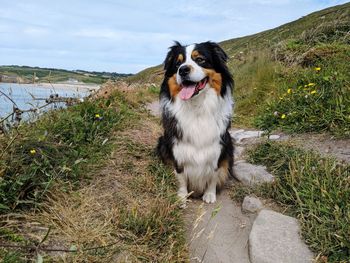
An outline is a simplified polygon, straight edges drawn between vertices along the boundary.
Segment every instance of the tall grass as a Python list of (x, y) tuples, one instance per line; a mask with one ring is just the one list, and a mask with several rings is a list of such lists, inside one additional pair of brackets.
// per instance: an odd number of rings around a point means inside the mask
[(322, 132), (326, 131), (344, 137), (350, 137), (350, 77), (348, 73), (350, 70), (350, 49), (341, 45), (322, 45), (317, 49), (313, 49), (313, 58), (308, 58), (311, 65), (305, 68), (295, 66), (296, 70), (286, 71), (285, 76), (281, 79), (278, 91), (278, 97), (266, 104), (256, 118), (255, 123), (259, 128), (270, 131), (279, 128), (286, 131), (293, 132), (311, 132), (309, 131)]
[(234, 67), (234, 75), (235, 83), (234, 92), (235, 108), (234, 123), (245, 126), (252, 126), (254, 117), (257, 113), (260, 105), (274, 95), (276, 88), (276, 82), (278, 77), (277, 72), (279, 68), (279, 64), (274, 62), (270, 57), (268, 51), (260, 51), (245, 55), (243, 61), (238, 62)]

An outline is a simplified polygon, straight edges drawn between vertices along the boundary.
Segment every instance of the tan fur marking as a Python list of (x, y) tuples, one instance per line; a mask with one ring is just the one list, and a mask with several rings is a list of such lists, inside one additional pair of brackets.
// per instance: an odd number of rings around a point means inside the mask
[(178, 93), (179, 93), (181, 89), (176, 80), (176, 74), (174, 74), (170, 79), (169, 77), (168, 83), (170, 94), (173, 99)]
[(177, 57), (177, 61), (178, 61), (182, 63), (184, 59), (184, 58), (183, 54), (179, 54), (178, 59)]
[(192, 52), (191, 56), (193, 60), (200, 56), (200, 53), (196, 50), (192, 51)]
[(206, 74), (209, 78), (209, 83), (212, 88), (214, 88), (218, 95), (220, 95), (222, 83), (222, 78), (221, 74), (216, 72), (215, 70), (211, 69), (204, 69), (204, 70)]
[(229, 164), (228, 160), (223, 160), (219, 163), (218, 172), (218, 176), (217, 187), (218, 189), (222, 188), (226, 181), (228, 177), (229, 171)]

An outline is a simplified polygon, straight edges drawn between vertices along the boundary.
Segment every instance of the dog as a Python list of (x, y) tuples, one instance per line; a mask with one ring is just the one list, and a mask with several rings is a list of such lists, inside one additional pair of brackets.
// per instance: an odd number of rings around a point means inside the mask
[(159, 97), (160, 101), (161, 117), (164, 133), (158, 140), (157, 151), (158, 155), (163, 162), (173, 165), (179, 185), (178, 196), (185, 201), (189, 195), (202, 196), (203, 201), (207, 203), (214, 203), (216, 199), (216, 193), (223, 185), (229, 176), (232, 176), (233, 156), (233, 146), (231, 137), (229, 133), (233, 108), (232, 90), (234, 82), (227, 66), (227, 55), (218, 44), (209, 41), (201, 43), (184, 46), (177, 42), (171, 47), (164, 62), (164, 79), (162, 83)]

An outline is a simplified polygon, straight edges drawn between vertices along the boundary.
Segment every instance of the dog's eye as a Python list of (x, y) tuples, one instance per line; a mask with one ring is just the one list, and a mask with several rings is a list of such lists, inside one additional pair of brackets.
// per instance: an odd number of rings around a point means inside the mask
[(198, 57), (194, 60), (198, 63), (201, 64), (205, 62), (205, 59), (201, 57)]
[(181, 65), (181, 61), (177, 61), (175, 65), (177, 67), (179, 67)]

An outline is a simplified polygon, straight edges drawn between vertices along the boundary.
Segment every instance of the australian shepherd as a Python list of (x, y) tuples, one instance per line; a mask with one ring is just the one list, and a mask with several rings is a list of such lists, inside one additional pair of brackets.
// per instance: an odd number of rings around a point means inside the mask
[(226, 65), (227, 55), (217, 43), (207, 42), (185, 46), (175, 41), (175, 45), (171, 47), (164, 62), (165, 74), (160, 93), (160, 101), (164, 134), (159, 139), (157, 149), (158, 154), (163, 162), (172, 164), (175, 169), (175, 173), (179, 183), (178, 194), (185, 201), (189, 193), (201, 197), (207, 203), (214, 203), (216, 199), (216, 192), (225, 182), (228, 176), (232, 175), (233, 157), (233, 146), (229, 131), (233, 107), (232, 91), (233, 87), (233, 79)]

